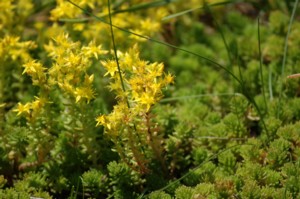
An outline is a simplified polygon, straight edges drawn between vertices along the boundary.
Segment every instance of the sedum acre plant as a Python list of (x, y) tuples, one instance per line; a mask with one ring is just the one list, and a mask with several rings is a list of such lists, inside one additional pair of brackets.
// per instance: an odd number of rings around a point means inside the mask
[(174, 81), (174, 77), (170, 74), (164, 74), (164, 65), (161, 63), (150, 63), (140, 59), (137, 45), (125, 53), (119, 52), (117, 60), (108, 60), (101, 63), (107, 71), (105, 74), (110, 76), (111, 81), (108, 87), (111, 91), (115, 92), (118, 103), (113, 107), (113, 111), (107, 115), (101, 115), (97, 117), (97, 125), (103, 125), (107, 134), (115, 144), (116, 150), (124, 162), (143, 173), (147, 173), (149, 161), (153, 156), (159, 160), (164, 168), (165, 166), (164, 160), (162, 156), (162, 138), (156, 125), (152, 121), (151, 108), (163, 97), (162, 89)]
[(45, 46), (45, 49), (53, 60), (52, 66), (48, 69), (35, 60), (33, 60), (23, 65), (24, 68), (23, 73), (29, 75), (32, 80), (32, 84), (38, 86), (40, 89), (39, 96), (31, 103), (27, 103), (25, 104), (19, 103), (17, 109), (15, 109), (18, 115), (24, 114), (28, 120), (32, 119), (36, 114), (41, 112), (41, 110), (45, 104), (47, 102), (51, 103), (51, 99), (49, 99), (49, 93), (58, 87), (66, 97), (75, 99), (76, 103), (84, 100), (88, 103), (91, 99), (95, 98), (92, 86), (94, 75), (88, 75), (87, 71), (91, 64), (91, 58), (93, 57), (98, 58), (99, 55), (106, 54), (106, 51), (101, 49), (101, 46), (96, 46), (94, 42), (90, 42), (88, 46), (83, 46), (81, 47), (79, 42), (72, 42), (68, 37), (68, 35), (62, 35), (56, 36), (49, 44)]

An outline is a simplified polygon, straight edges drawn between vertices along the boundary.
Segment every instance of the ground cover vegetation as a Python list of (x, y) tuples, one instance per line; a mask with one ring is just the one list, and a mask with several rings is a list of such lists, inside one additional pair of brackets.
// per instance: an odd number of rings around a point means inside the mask
[(178, 0), (110, 0), (104, 1), (88, 0), (0, 0), (0, 198), (122, 198), (177, 199), (231, 198), (300, 198), (300, 79), (297, 74), (300, 70), (300, 24), (298, 0), (293, 1), (273, 0), (264, 1), (252, 0), (247, 1), (193, 0), (189, 2)]

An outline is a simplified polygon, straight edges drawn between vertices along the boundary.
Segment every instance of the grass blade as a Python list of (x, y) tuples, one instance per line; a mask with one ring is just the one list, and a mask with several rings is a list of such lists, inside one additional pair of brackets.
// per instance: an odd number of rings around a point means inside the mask
[(272, 66), (270, 63), (268, 72), (269, 74), (269, 89), (270, 101), (274, 100), (273, 99), (273, 95), (272, 82)]
[(231, 71), (232, 71), (233, 60), (231, 54), (231, 52), (226, 39), (223, 31), (220, 25), (216, 19), (215, 18), (210, 8), (210, 5), (205, 3), (204, 5), (204, 9), (209, 13), (212, 18), (213, 22), (214, 22), (216, 27), (220, 34), (223, 42), (226, 49), (227, 54), (229, 62), (228, 66), (228, 70)]
[(240, 93), (215, 93), (217, 94), (211, 93), (213, 94), (201, 94), (197, 95), (183, 96), (174, 97), (166, 98), (160, 100), (161, 103), (166, 102), (176, 101), (181, 100), (186, 100), (196, 98), (210, 97), (221, 96), (244, 96)]
[(264, 84), (263, 71), (262, 64), (262, 60), (261, 45), (260, 30), (260, 21), (259, 16), (257, 20), (258, 28), (258, 33), (257, 31), (258, 37), (258, 43), (259, 57), (260, 69), (260, 73), (262, 85), (262, 90), (265, 106), (266, 112), (268, 112), (268, 108), (267, 104), (265, 91)]
[[(110, 10), (110, 0), (108, 0), (108, 4), (109, 20), (110, 28), (112, 40), (114, 53), (116, 62), (117, 63), (119, 78), (120, 76), (121, 85), (124, 92), (126, 92), (124, 83), (123, 78), (121, 74), (120, 66), (118, 57), (117, 52), (115, 41), (114, 33), (112, 23), (111, 13)], [(130, 107), (128, 100), (127, 103), (128, 107)]]

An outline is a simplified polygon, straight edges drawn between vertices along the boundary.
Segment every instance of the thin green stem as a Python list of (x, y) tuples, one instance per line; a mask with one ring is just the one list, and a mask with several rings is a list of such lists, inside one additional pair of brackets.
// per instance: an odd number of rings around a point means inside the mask
[(168, 102), (180, 100), (187, 100), (193, 98), (211, 97), (220, 96), (244, 96), (240, 93), (213, 93), (211, 94), (201, 94), (197, 95), (183, 96), (174, 97), (161, 99), (160, 102)]
[(272, 66), (270, 63), (268, 72), (269, 74), (269, 89), (270, 101), (274, 100), (273, 99), (273, 95), (272, 82)]
[[(110, 7), (110, 0), (108, 0), (108, 7), (109, 17), (109, 21), (111, 33), (112, 40), (114, 52), (115, 58), (117, 64), (118, 72), (122, 87), (123, 92), (127, 92), (126, 91), (123, 79), (121, 72), (119, 61), (117, 53), (117, 51), (114, 37), (114, 33), (112, 23)], [(130, 109), (130, 105), (127, 99), (127, 104)]]
[(271, 137), (270, 136), (268, 129), (264, 120), (264, 116), (258, 106), (253, 97), (247, 96), (245, 96), (249, 101), (252, 105), (253, 104), (258, 113), (259, 117), (260, 116), (262, 124), (266, 132), (267, 136), (267, 137)]
[[(238, 59), (237, 58), (237, 63), (239, 71), (240, 78), (241, 82), (241, 87), (243, 95), (246, 97), (250, 104), (252, 104), (257, 111), (259, 116), (260, 116), (262, 123), (263, 126), (265, 130), (268, 137), (269, 137), (269, 133), (266, 125), (264, 120), (264, 116), (260, 110), (252, 95), (250, 95), (245, 87), (245, 85), (243, 77), (241, 70), (241, 67)], [(238, 58), (238, 53), (237, 51), (235, 56)]]
[(265, 92), (264, 85), (263, 70), (262, 65), (262, 60), (261, 45), (260, 29), (260, 21), (259, 16), (257, 20), (258, 26), (258, 41), (259, 57), (260, 69), (260, 73), (262, 85), (262, 91), (265, 105), (266, 111), (267, 112), (268, 112), (268, 108), (267, 103)]
[[(210, 6), (212, 5), (210, 5), (206, 3), (205, 2), (204, 7), (208, 12), (212, 18), (213, 22), (215, 23), (216, 27), (220, 34), (222, 38), (224, 45), (226, 49), (229, 62), (229, 66), (231, 66), (233, 62), (228, 44), (223, 31), (220, 25), (216, 19), (215, 18), (212, 12), (211, 11)], [(229, 69), (230, 71), (232, 70), (230, 69)]]

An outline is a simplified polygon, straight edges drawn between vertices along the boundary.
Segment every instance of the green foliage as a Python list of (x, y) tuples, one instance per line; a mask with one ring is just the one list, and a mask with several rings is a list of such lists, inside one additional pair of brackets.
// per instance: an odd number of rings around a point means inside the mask
[(279, 138), (270, 143), (270, 146), (268, 151), (267, 158), (269, 164), (272, 168), (276, 168), (283, 165), (285, 162), (289, 161), (290, 156), (289, 158), (290, 152), (289, 154), (290, 147), (291, 147), (289, 142), (281, 138)]
[(162, 191), (154, 191), (156, 192), (152, 192), (148, 197), (150, 199), (171, 199), (172, 197), (168, 194)]
[(175, 192), (175, 198), (178, 199), (188, 199), (192, 198), (193, 194), (192, 189), (191, 187), (181, 186), (177, 188)]
[(189, 172), (189, 174), (183, 181), (184, 183), (190, 186), (194, 186), (200, 183), (201, 182), (207, 183), (212, 182), (214, 182), (215, 179), (214, 172), (216, 168), (216, 167), (212, 162), (208, 162), (201, 167), (195, 170)]
[[(253, 1), (246, 2), (232, 1), (216, 6), (214, 0), (208, 1), (205, 9), (196, 8), (199, 2), (191, 1), (190, 5), (177, 1), (156, 1), (145, 3), (141, 0), (123, 1), (55, 1), (7, 0), (0, 3), (0, 198), (115, 198), (119, 199), (146, 198), (152, 199), (274, 198), (300, 198), (300, 192), (300, 85), (300, 79), (284, 77), (299, 72), (300, 23), (298, 15), (294, 19), (287, 42), (288, 50), (284, 51), (291, 13), (295, 6), (294, 2), (276, 0), (263, 2)], [(282, 64), (286, 52), (286, 66), (283, 71)], [(184, 16), (180, 11), (192, 8)], [(109, 18), (115, 28), (110, 29)], [(113, 47), (117, 55), (109, 53)], [(116, 45), (112, 45), (112, 34)]]
[(216, 194), (214, 185), (210, 183), (201, 183), (197, 185), (194, 189), (194, 197), (201, 198), (212, 198), (216, 197)]
[(137, 197), (137, 187), (143, 183), (144, 182), (140, 179), (139, 174), (131, 170), (126, 164), (122, 163), (118, 163), (114, 161), (109, 163), (107, 167), (108, 171), (109, 179), (109, 186), (110, 188), (108, 190), (114, 198), (133, 198)]
[(276, 11), (271, 12), (269, 18), (269, 26), (271, 30), (275, 33), (279, 34), (283, 34), (284, 35), (287, 31), (287, 27), (288, 21), (289, 19), (287, 15), (286, 15), (282, 12), (278, 10), (274, 10)]
[(14, 188), (8, 188), (0, 190), (0, 198), (12, 198), (10, 199), (17, 198), (23, 198), (38, 197), (48, 199), (52, 198), (49, 194), (49, 193), (43, 191), (41, 191), (46, 189), (47, 184), (46, 180), (46, 176), (40, 173), (27, 173), (26, 175), (25, 173), (23, 180), (17, 181), (15, 184)]
[(0, 188), (3, 188), (7, 181), (2, 174), (0, 177)]
[(0, 190), (0, 198), (7, 199), (13, 199), (17, 198), (22, 199), (35, 198), (33, 197), (37, 198), (52, 199), (52, 197), (46, 192), (35, 192), (29, 193), (27, 189), (25, 192), (19, 191), (14, 190), (16, 189), (6, 189), (4, 190)]
[(85, 193), (89, 193), (91, 195), (95, 197), (99, 197), (99, 194), (102, 193), (102, 194), (106, 192), (108, 187), (107, 178), (101, 171), (94, 169), (92, 169), (82, 174), (82, 180), (81, 178), (83, 188)]

